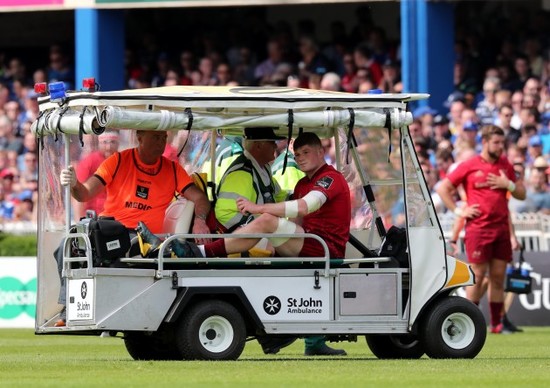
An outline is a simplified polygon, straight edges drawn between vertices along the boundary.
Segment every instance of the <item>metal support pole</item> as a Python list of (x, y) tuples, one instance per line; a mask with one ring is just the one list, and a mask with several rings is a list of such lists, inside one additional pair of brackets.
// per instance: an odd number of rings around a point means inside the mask
[[(65, 210), (65, 220), (66, 224), (65, 228), (67, 233), (71, 232), (70, 231), (71, 221), (71, 194), (70, 189), (71, 191), (70, 185), (68, 185), (64, 188), (65, 190), (65, 196), (64, 200)], [(64, 134), (63, 136), (65, 143), (65, 168), (68, 168), (70, 165), (70, 137), (68, 134)]]

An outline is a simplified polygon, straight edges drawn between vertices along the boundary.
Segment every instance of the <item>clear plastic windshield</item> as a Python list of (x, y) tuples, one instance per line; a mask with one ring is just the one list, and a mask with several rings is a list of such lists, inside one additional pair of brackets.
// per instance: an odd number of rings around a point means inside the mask
[[(371, 186), (375, 199), (374, 206), (386, 229), (393, 225), (403, 226), (405, 222), (403, 200), (403, 186), (401, 168), (399, 134), (397, 130), (391, 130), (391, 140), (386, 128), (375, 127), (377, 128), (357, 128), (354, 132), (358, 144), (357, 150), (360, 161), (365, 173), (366, 183)], [(352, 192), (354, 196), (354, 228), (370, 228), (373, 215), (361, 182), (360, 174), (355, 171), (357, 177), (353, 181)]]
[[(39, 275), (38, 280), (37, 324), (41, 324), (58, 312), (61, 307), (57, 302), (59, 291), (59, 277), (54, 256), (54, 251), (59, 245), (68, 229), (64, 200), (65, 196), (64, 188), (60, 184), (60, 172), (67, 164), (65, 156), (65, 136), (46, 136), (40, 139), (39, 189), (38, 244), (38, 267)], [(210, 148), (209, 136), (210, 132), (181, 132), (169, 132), (168, 145), (164, 155), (174, 160), (177, 158), (189, 173), (200, 171), (200, 166), (204, 163)], [(105, 144), (100, 144), (101, 138), (95, 135), (84, 135), (81, 144), (78, 135), (69, 135), (69, 163), (78, 169), (90, 156), (101, 151)], [(137, 146), (135, 131), (126, 130), (118, 132), (118, 151)], [(82, 205), (71, 199), (71, 224), (75, 223), (82, 215)], [(189, 140), (178, 158), (178, 154), (189, 135)]]
[[(66, 226), (63, 189), (60, 184), (59, 177), (60, 171), (66, 165), (65, 156), (65, 142), (64, 137), (45, 136), (43, 140), (44, 147), (41, 146), (40, 185), (41, 195), (39, 200), (43, 203), (39, 207), (41, 213), (39, 231), (64, 231)], [(188, 173), (200, 171), (209, 157), (210, 149), (210, 132), (168, 131), (168, 144), (164, 155), (172, 160), (178, 160)], [(69, 145), (70, 163), (77, 169), (80, 163), (92, 154), (101, 152), (100, 138), (95, 135), (84, 135), (81, 143), (77, 135), (69, 135), (70, 141)], [(135, 147), (137, 143), (134, 131), (118, 131), (118, 151)], [(78, 220), (79, 215), (71, 214), (71, 221)], [(77, 204), (73, 200), (73, 205)]]
[[(405, 171), (406, 190), (407, 204), (407, 208), (409, 227), (434, 226), (434, 221), (430, 216), (431, 203), (432, 203), (430, 196), (425, 188), (423, 172), (419, 166), (413, 162), (413, 158), (416, 160), (414, 152), (409, 144), (404, 143), (403, 148)], [(422, 180), (424, 190), (420, 183)]]

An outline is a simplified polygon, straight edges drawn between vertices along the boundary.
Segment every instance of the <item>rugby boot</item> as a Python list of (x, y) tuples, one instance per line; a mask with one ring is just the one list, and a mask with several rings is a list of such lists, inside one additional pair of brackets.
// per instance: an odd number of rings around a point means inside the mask
[(174, 255), (179, 258), (202, 258), (203, 256), (196, 244), (188, 241), (177, 240), (173, 240), (170, 244), (169, 248)]
[(59, 319), (54, 325), (54, 327), (65, 327), (66, 325), (66, 320), (64, 319)]
[(305, 351), (304, 355), (307, 356), (346, 356), (347, 354), (345, 350), (341, 349), (336, 349), (332, 348), (325, 344), (322, 344), (324, 345), (315, 348), (307, 349)]
[(65, 327), (66, 325), (66, 309), (67, 308), (63, 307), (59, 315), (59, 319), (55, 322), (54, 327)]
[(501, 323), (497, 324), (499, 325), (491, 325), (490, 330), (491, 333), (494, 334), (504, 334), (503, 324)]
[(138, 235), (140, 250), (142, 257), (148, 257), (152, 253), (158, 250), (161, 244), (162, 244), (162, 240), (151, 232), (143, 222), (139, 221), (136, 228), (136, 231)]
[(267, 335), (263, 336), (258, 336), (257, 339), (261, 346), (264, 354), (277, 354), (281, 349), (290, 345), (295, 342), (297, 338), (292, 336), (274, 336)]
[(505, 313), (502, 319), (503, 328), (513, 333), (516, 332), (523, 332), (523, 329), (520, 328), (513, 324), (509, 319)]

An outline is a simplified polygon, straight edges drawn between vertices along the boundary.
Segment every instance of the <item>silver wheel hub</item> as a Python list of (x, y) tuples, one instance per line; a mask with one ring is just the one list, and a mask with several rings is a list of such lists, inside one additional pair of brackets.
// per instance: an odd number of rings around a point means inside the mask
[(470, 317), (463, 313), (453, 313), (448, 316), (441, 327), (441, 335), (446, 345), (454, 349), (462, 349), (471, 344), (475, 336), (475, 327), (474, 323)]
[(207, 351), (214, 353), (220, 353), (228, 349), (233, 341), (234, 337), (234, 332), (232, 326), (228, 320), (221, 316), (211, 316), (204, 320), (204, 321), (201, 325), (198, 333), (200, 342)]

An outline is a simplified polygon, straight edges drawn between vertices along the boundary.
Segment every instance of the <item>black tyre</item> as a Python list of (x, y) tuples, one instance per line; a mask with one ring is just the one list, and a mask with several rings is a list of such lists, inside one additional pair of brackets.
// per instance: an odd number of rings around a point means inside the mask
[(246, 340), (246, 333), (245, 322), (238, 310), (227, 302), (216, 300), (206, 300), (198, 303), (185, 312), (180, 320), (176, 340), (181, 355), (184, 359), (197, 360), (237, 360), (244, 348)]
[(424, 353), (423, 345), (415, 335), (409, 334), (411, 335), (367, 335), (366, 340), (369, 347), (373, 354), (380, 359), (419, 359)]
[(182, 358), (173, 340), (173, 334), (172, 336), (165, 332), (146, 333), (142, 332), (126, 332), (124, 336), (124, 341), (127, 351), (134, 360), (181, 360)]
[(487, 331), (485, 320), (478, 307), (463, 297), (447, 297), (439, 300), (424, 313), (420, 329), (420, 336), (427, 355), (432, 358), (473, 358), (480, 352), (484, 345)]

